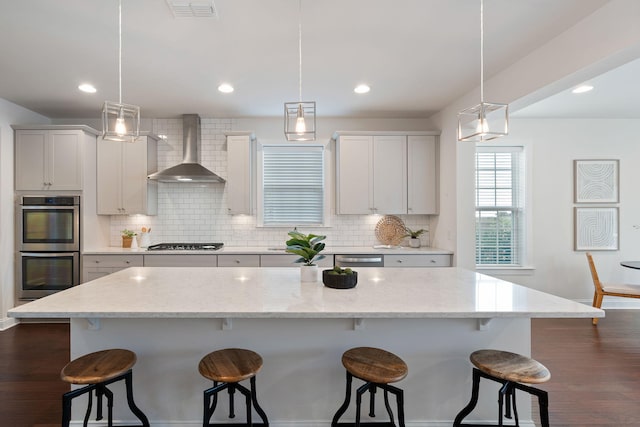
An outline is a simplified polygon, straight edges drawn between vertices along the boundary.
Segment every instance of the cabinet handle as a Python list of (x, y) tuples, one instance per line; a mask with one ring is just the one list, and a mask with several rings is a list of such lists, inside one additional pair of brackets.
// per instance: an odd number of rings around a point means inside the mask
[(240, 262), (240, 260), (236, 259), (235, 262), (237, 264), (241, 263)]
[(128, 260), (124, 262), (127, 264), (130, 264), (130, 261)]
[(432, 263), (436, 263), (436, 260), (435, 259), (431, 259), (430, 262)]
[(395, 261), (398, 263), (402, 263), (404, 261), (400, 260)]
[(97, 264), (101, 262), (98, 260), (93, 261)]

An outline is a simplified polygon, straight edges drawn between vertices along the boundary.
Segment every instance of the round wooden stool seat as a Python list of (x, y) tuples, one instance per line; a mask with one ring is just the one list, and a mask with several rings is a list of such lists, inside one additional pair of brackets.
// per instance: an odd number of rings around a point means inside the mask
[(405, 378), (408, 372), (408, 368), (405, 362), (399, 357), (392, 353), (381, 349), (369, 347), (357, 347), (349, 350), (344, 353), (342, 357), (342, 363), (346, 370), (354, 376), (366, 381), (381, 384), (387, 384), (399, 381)]
[(212, 352), (203, 357), (200, 362), (198, 368), (201, 375), (213, 381), (228, 383), (236, 383), (255, 376), (259, 371), (263, 364), (262, 356), (250, 350), (234, 348), (229, 348)]
[(533, 359), (522, 355), (505, 351), (484, 349), (473, 352), (470, 356), (470, 361), (476, 368), (485, 373), (494, 377), (513, 382), (533, 384), (543, 383), (549, 380), (551, 376), (550, 372), (545, 366)]
[(80, 357), (68, 363), (62, 370), (60, 375), (62, 380), (74, 384), (96, 384), (110, 380), (124, 374), (132, 368), (136, 362), (136, 354), (130, 350), (120, 349), (109, 349), (88, 354)]

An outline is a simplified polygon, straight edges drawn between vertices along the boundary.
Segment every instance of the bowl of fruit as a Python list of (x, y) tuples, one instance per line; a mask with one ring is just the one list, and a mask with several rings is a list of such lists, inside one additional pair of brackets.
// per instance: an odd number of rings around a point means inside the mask
[(338, 289), (347, 289), (354, 288), (357, 283), (357, 272), (347, 268), (343, 269), (337, 266), (332, 269), (324, 270), (322, 276), (323, 284), (328, 287)]

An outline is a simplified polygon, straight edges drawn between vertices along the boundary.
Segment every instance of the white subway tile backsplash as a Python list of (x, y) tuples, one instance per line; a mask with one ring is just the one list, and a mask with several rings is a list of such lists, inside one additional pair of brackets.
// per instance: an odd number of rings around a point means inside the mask
[[(256, 217), (245, 215), (232, 216), (227, 213), (226, 186), (219, 184), (158, 183), (158, 216), (111, 216), (110, 245), (121, 246), (121, 230), (127, 228), (139, 232), (142, 226), (151, 227), (151, 243), (172, 242), (222, 242), (229, 246), (282, 246), (288, 237), (286, 228), (268, 228), (256, 227)], [(376, 215), (332, 215), (329, 228), (300, 228), (305, 233), (312, 232), (327, 235), (326, 244), (333, 246), (371, 246), (379, 243), (375, 236), (375, 226), (381, 217)], [(226, 179), (227, 173), (226, 131), (234, 130), (235, 119), (221, 119), (201, 118), (202, 145), (200, 154), (203, 165)], [(166, 135), (167, 139), (158, 142), (158, 167), (162, 169), (176, 165), (182, 161), (182, 119), (153, 119), (153, 133)], [(423, 215), (400, 216), (410, 229), (429, 228), (429, 216)], [(428, 232), (421, 237), (424, 246), (429, 244)]]

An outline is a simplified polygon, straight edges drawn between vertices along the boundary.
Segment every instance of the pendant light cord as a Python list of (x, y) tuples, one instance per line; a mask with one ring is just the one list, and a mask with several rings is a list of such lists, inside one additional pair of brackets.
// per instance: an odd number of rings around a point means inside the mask
[(302, 15), (302, 0), (299, 0), (299, 20), (298, 31), (299, 41), (298, 45), (299, 55), (299, 101), (302, 102), (302, 21), (301, 23)]
[(483, 0), (480, 0), (480, 59), (481, 71), (480, 75), (481, 79), (480, 86), (480, 93), (481, 103), (485, 102), (484, 101), (484, 91), (483, 87), (484, 75), (484, 55), (483, 51), (484, 41), (484, 35), (483, 14), (484, 10), (483, 5)]
[(122, 0), (119, 0), (119, 103), (122, 104)]

